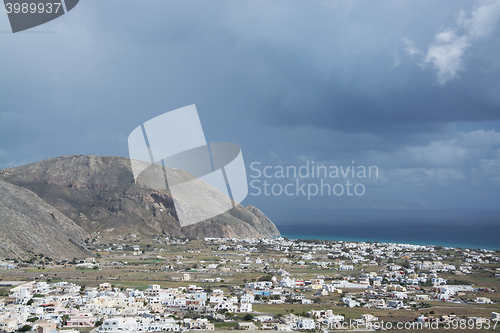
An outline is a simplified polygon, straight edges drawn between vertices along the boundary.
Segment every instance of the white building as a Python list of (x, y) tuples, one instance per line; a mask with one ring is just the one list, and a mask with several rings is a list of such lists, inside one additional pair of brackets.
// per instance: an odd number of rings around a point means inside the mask
[(292, 328), (303, 330), (314, 330), (315, 328), (315, 322), (313, 319), (309, 319), (300, 317), (296, 322), (291, 325), (291, 329)]
[(137, 321), (133, 318), (117, 317), (112, 318), (104, 320), (103, 324), (98, 328), (98, 332), (124, 332), (128, 331), (131, 332), (136, 332), (138, 328)]
[(340, 272), (341, 271), (353, 270), (354, 268), (354, 266), (352, 265), (340, 265), (339, 268)]
[(252, 294), (243, 294), (245, 295), (241, 296), (240, 301), (242, 303), (254, 303), (255, 301), (255, 296)]
[(253, 312), (252, 308), (252, 304), (250, 303), (241, 303), (240, 310), (240, 312), (245, 313)]
[(222, 301), (224, 302), (222, 302), (218, 304), (214, 307), (214, 311), (217, 311), (226, 309), (227, 311), (228, 312), (233, 313), (238, 312), (238, 306), (233, 304), (232, 302)]
[(350, 308), (358, 306), (360, 306), (360, 303), (356, 301), (349, 297), (344, 297), (343, 299), (342, 297), (342, 302), (348, 307)]

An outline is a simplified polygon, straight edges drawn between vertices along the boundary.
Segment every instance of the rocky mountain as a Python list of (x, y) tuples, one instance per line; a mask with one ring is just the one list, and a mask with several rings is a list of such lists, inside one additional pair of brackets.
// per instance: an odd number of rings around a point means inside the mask
[[(149, 235), (160, 234), (193, 237), (272, 237), (281, 235), (275, 225), (257, 208), (238, 205), (224, 213), (202, 222), (182, 227), (177, 219), (170, 191), (154, 189), (148, 185), (147, 171), (142, 179), (134, 180), (129, 159), (119, 157), (79, 156), (58, 157), (19, 167), (0, 170), (0, 178), (9, 183), (32, 191), (47, 203), (88, 232), (99, 231), (125, 235), (129, 233)], [(179, 178), (186, 177), (181, 172)]]
[(93, 256), (85, 247), (84, 241), (90, 235), (71, 220), (56, 209), (44, 201), (34, 193), (24, 188), (10, 184), (0, 179), (0, 257), (7, 258), (26, 258), (30, 256), (30, 252), (43, 254), (50, 257), (82, 258)]

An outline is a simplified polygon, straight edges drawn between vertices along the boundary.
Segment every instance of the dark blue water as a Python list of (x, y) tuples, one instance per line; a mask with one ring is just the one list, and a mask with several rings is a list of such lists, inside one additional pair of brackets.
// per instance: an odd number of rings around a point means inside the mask
[(479, 249), (500, 250), (500, 211), (470, 210), (362, 210), (355, 211), (343, 210), (292, 210), (284, 212), (275, 211), (268, 214), (283, 235), (290, 238), (354, 241), (372, 241), (444, 246)]

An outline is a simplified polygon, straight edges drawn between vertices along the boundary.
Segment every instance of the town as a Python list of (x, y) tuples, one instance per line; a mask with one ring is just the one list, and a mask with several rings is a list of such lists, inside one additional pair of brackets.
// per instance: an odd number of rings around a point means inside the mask
[(36, 253), (24, 260), (6, 259), (0, 262), (0, 331), (35, 331), (42, 333), (87, 331), (97, 332), (141, 332), (238, 329), (247, 330), (311, 330), (396, 329), (400, 331), (415, 329), (467, 329), (499, 331), (500, 307), (500, 251), (370, 242), (351, 242), (289, 239), (285, 238), (239, 239), (218, 238), (190, 239), (157, 236), (152, 239), (131, 234), (116, 239), (110, 230), (106, 233), (95, 233), (88, 245), (96, 256), (85, 259), (68, 258), (54, 259)]

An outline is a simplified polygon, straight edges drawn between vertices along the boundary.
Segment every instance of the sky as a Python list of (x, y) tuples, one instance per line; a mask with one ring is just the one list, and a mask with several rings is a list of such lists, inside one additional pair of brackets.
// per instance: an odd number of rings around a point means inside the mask
[[(498, 209), (500, 194), (500, 1), (355, 1), (258, 1), (84, 0), (67, 14), (51, 22), (20, 33), (12, 34), (6, 13), (0, 15), (0, 168), (13, 167), (63, 155), (85, 154), (128, 157), (127, 139), (132, 130), (144, 122), (165, 112), (196, 103), (207, 141), (233, 142), (241, 147), (250, 181), (257, 179), (261, 187), (265, 177), (257, 177), (250, 165), (271, 166), (301, 166), (307, 163), (329, 167), (377, 166), (378, 177), (350, 180), (365, 187), (362, 196), (255, 195), (250, 194), (243, 202), (265, 209), (296, 207), (307, 208), (355, 208)], [(273, 177), (267, 180), (282, 187), (296, 179)], [(319, 184), (320, 179), (299, 179), (304, 184)], [(345, 183), (347, 179), (324, 179), (330, 184)]]

